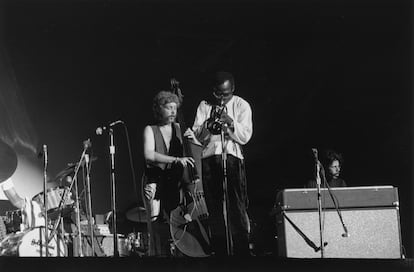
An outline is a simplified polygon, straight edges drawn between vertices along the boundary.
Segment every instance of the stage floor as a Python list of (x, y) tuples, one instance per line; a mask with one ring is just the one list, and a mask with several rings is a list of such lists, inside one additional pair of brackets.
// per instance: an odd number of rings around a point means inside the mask
[(234, 257), (218, 258), (149, 258), (123, 257), (119, 258), (107, 257), (61, 258), (12, 257), (0, 257), (0, 271), (3, 272), (32, 270), (39, 271), (74, 271), (78, 272), (85, 271), (114, 271), (118, 272), (129, 271), (178, 271), (182, 272), (191, 271), (250, 271), (254, 272), (265, 271), (315, 271), (354, 272), (361, 271), (365, 272), (372, 271), (391, 271), (395, 272), (404, 271), (414, 271), (414, 259), (399, 259), (395, 260), (391, 259), (294, 259), (282, 258), (271, 256), (259, 257), (238, 258)]

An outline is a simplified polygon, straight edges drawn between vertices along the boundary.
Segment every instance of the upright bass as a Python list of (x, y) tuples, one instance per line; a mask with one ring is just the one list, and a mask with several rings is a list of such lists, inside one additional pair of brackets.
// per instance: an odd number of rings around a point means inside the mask
[[(208, 213), (203, 190), (201, 175), (201, 160), (202, 146), (194, 141), (183, 136), (186, 126), (182, 115), (182, 111), (178, 109), (177, 117), (181, 130), (182, 136), (184, 156), (191, 157), (195, 160), (195, 168), (190, 165), (184, 168), (183, 179), (184, 188), (182, 196), (182, 200), (178, 207), (171, 212), (170, 219), (170, 232), (174, 243), (179, 250), (184, 254), (191, 257), (205, 257), (210, 255), (210, 244), (207, 226)], [(171, 91), (177, 95), (182, 105), (183, 100), (183, 95), (179, 86), (179, 82), (173, 78), (171, 80)]]

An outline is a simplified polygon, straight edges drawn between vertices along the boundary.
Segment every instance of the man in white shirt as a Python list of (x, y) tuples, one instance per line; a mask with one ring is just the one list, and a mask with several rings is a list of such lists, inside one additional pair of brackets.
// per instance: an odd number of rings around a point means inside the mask
[(12, 204), (14, 206), (22, 211), (22, 220), (21, 231), (35, 227), (44, 226), (44, 219), (41, 208), (40, 204), (27, 198), (21, 197), (17, 192), (12, 179), (10, 178), (0, 184), (0, 186), (3, 191), (5, 195)]
[[(232, 245), (229, 252), (235, 255), (249, 255), (248, 240), (249, 221), (247, 214), (248, 199), (242, 146), (248, 143), (252, 135), (252, 112), (249, 103), (242, 98), (234, 94), (235, 85), (233, 76), (227, 72), (217, 72), (213, 80), (213, 102), (201, 101), (198, 107), (193, 127), (194, 134), (203, 145), (202, 160), (202, 175), (203, 187), (209, 214), (209, 225), (211, 233), (211, 248), (215, 255), (227, 255), (226, 231), (223, 210), (223, 185), (224, 177), (222, 152), (226, 153), (226, 173), (227, 179), (229, 228), (232, 236)], [(224, 133), (224, 151), (222, 145), (221, 129)]]

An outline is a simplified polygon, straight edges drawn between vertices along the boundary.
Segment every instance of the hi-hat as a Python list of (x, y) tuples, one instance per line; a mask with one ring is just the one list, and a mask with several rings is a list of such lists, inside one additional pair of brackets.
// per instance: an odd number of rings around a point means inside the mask
[(14, 173), (17, 167), (17, 156), (15, 152), (12, 147), (5, 143), (4, 141), (0, 140), (0, 182), (2, 182), (6, 180), (11, 177)]
[(126, 212), (126, 218), (131, 221), (133, 222), (142, 223), (146, 223), (147, 217), (145, 208), (141, 207), (133, 207)]

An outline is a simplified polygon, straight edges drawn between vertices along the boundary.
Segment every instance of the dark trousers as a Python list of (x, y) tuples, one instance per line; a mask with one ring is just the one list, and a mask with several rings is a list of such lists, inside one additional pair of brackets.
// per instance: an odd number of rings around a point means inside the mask
[[(227, 159), (227, 174), (228, 208), (229, 228), (231, 232), (234, 255), (249, 255), (248, 234), (249, 223), (247, 213), (247, 207), (248, 203), (246, 181), (245, 170), (242, 160), (228, 154)], [(223, 211), (223, 201), (224, 197), (223, 190), (223, 178), (222, 155), (216, 155), (202, 160), (202, 168), (203, 186), (209, 217), (208, 221), (211, 235), (211, 250), (217, 255), (227, 255), (226, 232)]]

